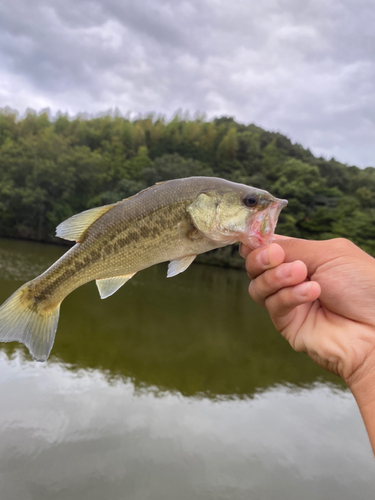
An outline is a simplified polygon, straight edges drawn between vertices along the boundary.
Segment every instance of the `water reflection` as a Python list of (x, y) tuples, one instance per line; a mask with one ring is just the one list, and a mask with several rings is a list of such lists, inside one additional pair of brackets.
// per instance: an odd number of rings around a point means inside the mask
[(0, 398), (2, 402), (0, 417), (0, 467), (2, 500), (21, 499), (121, 499), (228, 499), (273, 499), (285, 498), (311, 500), (325, 498), (345, 500), (372, 498), (374, 484), (371, 454), (353, 400), (348, 393), (319, 384), (293, 392), (280, 385), (250, 398), (215, 401), (205, 398), (184, 397), (168, 392), (156, 394), (152, 391), (136, 389), (130, 379), (118, 378), (109, 381), (100, 370), (71, 370), (56, 362), (42, 365), (24, 361), (18, 353), (11, 361), (2, 354), (0, 358)]
[[(162, 390), (172, 390), (188, 396), (200, 394), (210, 397), (250, 395), (280, 383), (288, 383), (301, 386), (323, 380), (343, 388), (341, 380), (320, 369), (306, 357), (293, 352), (282, 338), (275, 331), (265, 311), (251, 301), (247, 293), (248, 280), (244, 272), (197, 265), (193, 265), (188, 271), (172, 279), (166, 279), (166, 266), (156, 266), (138, 274), (113, 296), (103, 301), (99, 297), (95, 284), (91, 283), (73, 292), (62, 304), (60, 320), (52, 357), (77, 369), (99, 369), (109, 377), (119, 376), (130, 377), (136, 386), (155, 386)], [(5, 240), (1, 240), (2, 267), (0, 277), (0, 301), (4, 300), (21, 284), (14, 279), (30, 279), (31, 270), (37, 274), (60, 256), (63, 250), (57, 247)], [(0, 347), (8, 353), (23, 348), (13, 344)]]
[(0, 239), (0, 276), (1, 280), (10, 281), (28, 281), (40, 274), (64, 253), (64, 249), (60, 247), (45, 244), (25, 242), (17, 240), (5, 239)]

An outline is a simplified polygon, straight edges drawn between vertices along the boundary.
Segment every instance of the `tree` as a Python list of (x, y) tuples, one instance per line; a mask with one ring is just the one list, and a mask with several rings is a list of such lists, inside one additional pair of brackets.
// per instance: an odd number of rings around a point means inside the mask
[[(153, 183), (170, 179), (192, 176), (217, 176), (268, 190), (274, 195), (290, 200), (279, 219), (278, 231), (287, 235), (318, 239), (339, 236), (348, 237), (375, 256), (375, 168), (362, 169), (314, 157), (311, 152), (279, 133), (268, 132), (253, 124), (247, 125), (237, 123), (231, 116), (208, 121), (201, 115), (192, 119), (186, 114), (177, 113), (171, 121), (150, 115), (133, 120), (116, 115), (89, 118), (82, 116), (72, 119), (67, 115), (58, 114), (53, 120), (48, 110), (37, 113), (30, 109), (22, 120), (15, 112), (4, 108), (0, 113), (0, 235), (54, 241), (54, 229), (57, 224), (71, 215), (100, 204), (113, 203), (135, 193)], [(233, 250), (219, 251), (209, 258), (213, 262), (233, 265), (236, 260)]]

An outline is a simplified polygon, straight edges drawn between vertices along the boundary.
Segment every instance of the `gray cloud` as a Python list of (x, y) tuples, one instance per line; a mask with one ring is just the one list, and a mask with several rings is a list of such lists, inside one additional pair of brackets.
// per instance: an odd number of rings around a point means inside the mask
[(14, 0), (0, 5), (0, 105), (8, 105), (22, 111), (28, 107), (67, 111), (74, 114), (81, 111), (95, 113), (117, 107), (123, 112), (144, 113), (154, 111), (170, 115), (179, 108), (206, 112), (209, 117), (224, 114), (233, 115), (240, 121), (247, 123), (253, 122), (267, 129), (278, 130), (320, 154), (360, 166), (375, 165), (375, 6), (372, 0), (317, 0), (313, 2), (297, 0), (233, 0), (229, 3), (222, 0), (144, 0), (136, 2), (115, 0), (74, 1), (38, 0), (31, 3), (24, 0)]

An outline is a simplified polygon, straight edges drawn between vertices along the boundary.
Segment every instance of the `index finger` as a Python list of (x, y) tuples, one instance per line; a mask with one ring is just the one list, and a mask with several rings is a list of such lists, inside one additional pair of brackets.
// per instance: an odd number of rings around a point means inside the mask
[(270, 269), (279, 265), (283, 263), (285, 259), (285, 253), (282, 247), (275, 243), (270, 244), (270, 245), (256, 249), (252, 251), (247, 255), (246, 260), (246, 269), (249, 277), (253, 279), (262, 274), (265, 270)]
[[(239, 252), (242, 258), (243, 257), (245, 260), (249, 253), (253, 251), (253, 248), (250, 247), (241, 242), (239, 246)], [(287, 236), (276, 234), (274, 234), (273, 239), (274, 240), (286, 240), (295, 239), (295, 238)]]

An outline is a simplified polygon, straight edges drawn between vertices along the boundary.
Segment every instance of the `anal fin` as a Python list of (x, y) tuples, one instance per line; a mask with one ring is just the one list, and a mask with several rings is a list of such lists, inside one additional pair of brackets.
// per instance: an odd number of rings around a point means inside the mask
[(136, 273), (110, 278), (104, 279), (97, 279), (96, 282), (99, 292), (101, 298), (104, 299), (112, 295), (122, 286), (136, 274)]
[(177, 275), (178, 274), (183, 272), (189, 267), (196, 257), (196, 255), (190, 255), (182, 258), (170, 261), (170, 262), (168, 266), (167, 278), (172, 277)]

